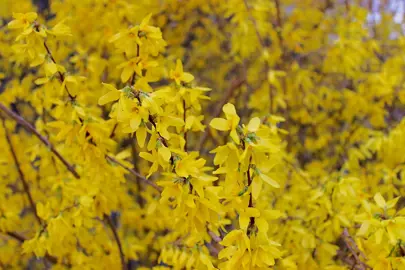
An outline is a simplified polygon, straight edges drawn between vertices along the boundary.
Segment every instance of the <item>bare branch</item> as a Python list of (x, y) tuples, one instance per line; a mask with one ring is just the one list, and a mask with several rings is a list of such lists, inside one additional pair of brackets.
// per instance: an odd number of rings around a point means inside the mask
[(106, 159), (111, 161), (111, 162), (115, 163), (120, 166), (126, 170), (130, 173), (137, 177), (138, 179), (151, 186), (160, 192), (162, 191), (162, 188), (158, 186), (153, 182), (144, 177), (143, 175), (137, 172), (133, 169), (129, 168), (113, 157), (108, 155), (106, 155)]
[[(27, 240), (25, 237), (17, 233), (13, 232), (6, 232), (5, 235), (9, 236), (9, 237), (14, 239), (21, 243), (22, 243)], [(56, 264), (58, 263), (58, 259), (46, 253), (44, 258), (48, 261), (54, 264)]]
[(213, 240), (217, 243), (221, 242), (222, 240), (220, 236), (218, 236), (213, 232), (209, 230), (208, 229), (208, 234), (211, 236), (212, 240)]
[(38, 215), (36, 208), (36, 205), (33, 199), (32, 195), (30, 191), (30, 188), (26, 180), (17, 157), (15, 150), (12, 144), (11, 138), (6, 127), (5, 120), (1, 114), (0, 117), (2, 119), (2, 123), (4, 130), (6, 139), (16, 167), (25, 192), (28, 198), (29, 203), (36, 219), (38, 221), (39, 225), (42, 225), (42, 221)]
[(372, 269), (372, 268), (362, 261), (360, 260), (359, 255), (363, 257), (363, 259), (366, 259), (365, 255), (361, 252), (357, 246), (357, 245), (353, 239), (350, 235), (347, 228), (344, 228), (343, 232), (341, 237), (348, 249), (353, 256), (355, 260), (355, 264), (358, 268), (359, 269)]
[(119, 236), (115, 227), (111, 219), (108, 215), (105, 214), (104, 216), (104, 220), (105, 219), (113, 234), (115, 240), (117, 244), (119, 250), (121, 262), (122, 268), (123, 270), (127, 270), (127, 265), (125, 259), (121, 242)]
[[(43, 44), (47, 52), (51, 59), (54, 64), (57, 64), (45, 40)], [(64, 74), (60, 71), (58, 71), (59, 79), (60, 83), (63, 84), (65, 80), (65, 78)], [(74, 101), (76, 98), (76, 96), (72, 96), (67, 87), (65, 83), (65, 87), (64, 87), (71, 101)], [(39, 31), (38, 27), (37, 26), (37, 31)]]
[(74, 168), (55, 148), (49, 141), (47, 138), (42, 135), (27, 121), (23, 118), (6, 107), (4, 104), (0, 103), (0, 110), (4, 112), (5, 113), (28, 131), (32, 133), (42, 141), (58, 158), (74, 176), (75, 178), (80, 179), (79, 175)]

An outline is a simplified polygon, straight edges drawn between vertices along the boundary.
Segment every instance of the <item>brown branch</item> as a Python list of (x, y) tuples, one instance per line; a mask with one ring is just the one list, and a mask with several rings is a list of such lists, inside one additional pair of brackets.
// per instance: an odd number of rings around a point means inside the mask
[[(132, 87), (135, 83), (136, 74), (134, 71), (133, 73), (130, 80), (130, 84)], [(138, 43), (137, 46), (137, 55), (135, 56), (139, 57), (140, 53), (140, 47)]]
[(137, 177), (138, 179), (151, 186), (160, 192), (162, 191), (162, 188), (158, 186), (153, 182), (149, 180), (139, 173), (137, 172), (133, 169), (129, 168), (113, 157), (108, 155), (106, 155), (106, 159), (110, 160), (111, 162), (115, 163), (126, 170), (130, 173)]
[(27, 240), (25, 237), (17, 233), (13, 232), (7, 232), (6, 235), (8, 235), (8, 236), (17, 240), (20, 242), (23, 242)]
[[(148, 122), (153, 126), (158, 136), (158, 141), (161, 142), (167, 149), (169, 146), (167, 140), (163, 137), (157, 129), (157, 125), (154, 118), (150, 113), (148, 117)], [(141, 101), (140, 95), (141, 91), (137, 90), (135, 90), (132, 86), (132, 92), (137, 100), (138, 100), (139, 104), (142, 104), (142, 99)], [(175, 158), (172, 152), (171, 153), (170, 161), (171, 165), (174, 165), (174, 158)], [(173, 168), (174, 170), (174, 167)]]
[[(135, 171), (139, 171), (138, 166), (137, 167), (138, 163), (137, 154), (136, 143), (134, 139), (130, 136), (131, 144), (131, 150), (132, 162)], [(135, 177), (136, 184), (138, 193), (137, 200), (140, 207), (143, 208), (144, 206), (144, 201), (141, 195), (141, 191), (143, 190), (143, 186), (141, 183), (142, 179), (138, 179), (140, 178), (136, 175), (134, 175)]]
[[(25, 237), (17, 233), (13, 232), (6, 232), (5, 235), (9, 236), (9, 237), (14, 239), (21, 243), (22, 243), (27, 240)], [(52, 256), (47, 253), (46, 253), (44, 258), (48, 261), (54, 264), (56, 264), (58, 263), (58, 259)]]
[(214, 257), (218, 257), (218, 255), (220, 251), (217, 247), (215, 247), (214, 243), (206, 243), (206, 246), (209, 251), (210, 255)]
[(217, 257), (219, 253), (223, 248), (223, 247), (220, 243), (222, 240), (220, 236), (218, 236), (213, 232), (207, 228), (207, 231), (213, 241), (206, 243), (206, 245), (210, 252), (211, 256)]
[[(162, 190), (161, 188), (151, 181), (150, 181), (140, 174), (134, 170), (130, 168), (127, 167), (114, 158), (110, 156), (106, 155), (106, 158), (115, 163), (116, 163), (131, 173), (139, 178), (147, 184), (152, 186), (153, 187), (157, 190), (161, 192)], [(158, 140), (166, 147), (169, 148), (167, 140), (163, 137), (157, 129), (157, 125), (152, 115), (149, 114), (148, 119), (149, 123), (153, 126), (158, 136)], [(142, 102), (140, 98), (140, 91), (136, 90), (133, 93), (135, 97), (139, 102), (141, 104), (143, 103)], [(170, 161), (173, 166), (174, 160), (173, 154), (171, 154), (171, 155)]]
[(14, 148), (12, 144), (10, 136), (6, 127), (5, 120), (1, 114), (0, 117), (2, 119), (2, 123), (4, 130), (6, 139), (15, 164), (21, 181), (25, 192), (28, 198), (29, 202), (35, 217), (40, 225), (42, 225), (42, 222), (37, 212), (35, 203), (33, 199), (32, 195), (30, 191), (30, 188), (25, 178), (24, 173), (23, 173), (19, 162)]
[(365, 255), (361, 252), (357, 246), (357, 245), (353, 239), (350, 235), (347, 228), (344, 228), (343, 232), (341, 237), (347, 247), (353, 256), (355, 260), (355, 266), (356, 264), (359, 268), (360, 269), (372, 269), (371, 267), (362, 261), (360, 259), (358, 254), (364, 258), (362, 259), (366, 259)]
[[(234, 81), (226, 91), (222, 98), (217, 104), (217, 105), (214, 110), (213, 113), (212, 117), (214, 118), (218, 117), (221, 113), (223, 106), (232, 98), (234, 91), (240, 87), (246, 82), (246, 78), (241, 78), (243, 79), (238, 79)], [(211, 134), (209, 131), (209, 127), (206, 127), (206, 128), (203, 134), (200, 139), (197, 149), (200, 151), (204, 145), (206, 141)]]
[[(280, 0), (274, 0), (276, 8), (276, 15), (277, 21), (277, 25), (279, 29), (277, 29), (281, 31), (282, 24), (281, 9)], [(280, 36), (281, 38), (281, 35)]]
[(15, 113), (6, 107), (4, 104), (0, 103), (0, 110), (7, 114), (7, 115), (13, 119), (19, 124), (25, 128), (25, 129), (33, 134), (43, 142), (57, 157), (66, 167), (73, 175), (75, 178), (80, 179), (80, 175), (78, 174), (74, 168), (55, 148), (49, 141), (47, 138), (42, 135), (27, 121), (19, 115)]
[[(349, 0), (344, 0), (345, 8), (347, 13), (351, 12), (350, 11), (350, 7)], [(348, 13), (347, 15), (349, 15)]]
[[(158, 138), (161, 143), (166, 147), (168, 147), (168, 143), (167, 141), (160, 133), (157, 129), (157, 125), (155, 121), (153, 116), (150, 113), (148, 117), (148, 122), (153, 126), (159, 138)], [(139, 104), (142, 104), (142, 99), (141, 101), (140, 95), (141, 91), (137, 90), (136, 90), (132, 87), (131, 87), (133, 91), (132, 92), (137, 100), (138, 100)]]
[(216, 242), (217, 243), (221, 242), (222, 240), (220, 236), (218, 236), (213, 232), (209, 230), (208, 229), (208, 234), (211, 236), (212, 240)]
[(122, 268), (124, 270), (128, 269), (127, 266), (121, 242), (119, 236), (115, 227), (111, 219), (108, 215), (104, 214), (104, 219), (105, 219), (113, 234), (113, 235), (118, 247), (120, 255), (120, 257)]
[[(251, 187), (252, 183), (252, 177), (250, 171), (252, 163), (252, 157), (250, 157), (248, 169), (247, 171), (248, 187)], [(250, 221), (248, 227), (248, 232), (252, 233), (254, 231), (255, 223), (255, 219), (254, 217), (250, 217)], [(249, 202), (248, 206), (249, 208), (253, 208), (254, 207), (253, 203), (253, 199), (252, 190), (249, 194)]]
[(155, 130), (158, 136), (160, 141), (161, 141), (164, 146), (168, 148), (168, 143), (166, 139), (161, 135), (159, 131), (157, 131), (157, 125), (153, 117), (151, 116), (153, 115), (149, 115), (148, 120), (151, 123)]
[(115, 123), (115, 124), (109, 136), (110, 139), (114, 137), (115, 135), (116, 130), (118, 125), (118, 123)]
[[(56, 174), (59, 174), (59, 170), (58, 170), (56, 162), (54, 156), (52, 155), (51, 157), (52, 163), (54, 167), (56, 172), (58, 173)], [(47, 125), (46, 116), (46, 111), (44, 108), (43, 111), (42, 119), (45, 126)], [(44, 130), (45, 135), (48, 137), (50, 137), (50, 136), (47, 130)], [(43, 101), (44, 103), (44, 98)]]
[[(44, 40), (43, 44), (47, 52), (51, 59), (54, 64), (57, 64), (50, 50), (45, 41)], [(63, 73), (59, 71), (58, 70), (59, 79), (62, 85), (65, 80), (65, 77)], [(69, 91), (65, 83), (65, 89), (71, 101), (74, 101), (76, 98), (76, 96), (72, 96)], [(39, 26), (40, 25), (36, 26), (36, 30), (39, 31)]]
[(130, 81), (130, 85), (134, 85), (135, 83), (135, 81), (136, 73), (134, 72), (131, 77)]

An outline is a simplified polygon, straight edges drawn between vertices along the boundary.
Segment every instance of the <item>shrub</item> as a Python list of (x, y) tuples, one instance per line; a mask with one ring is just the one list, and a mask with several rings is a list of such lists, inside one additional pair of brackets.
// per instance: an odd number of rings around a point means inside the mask
[(405, 69), (403, 25), (389, 8), (396, 1), (382, 1), (377, 7), (372, 0), (366, 6), (350, 1), (280, 0), (191, 0), (187, 1), (71, 0), (35, 1), (39, 7), (27, 0), (3, 0), (0, 4), (0, 119), (2, 123), (0, 130), (0, 268), (109, 269), (405, 269), (405, 248), (404, 175), (405, 125), (401, 118), (405, 115)]

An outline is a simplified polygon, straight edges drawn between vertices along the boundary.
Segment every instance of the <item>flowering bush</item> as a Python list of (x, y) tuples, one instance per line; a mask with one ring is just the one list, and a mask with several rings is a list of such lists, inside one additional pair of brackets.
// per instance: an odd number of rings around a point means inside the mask
[(401, 120), (405, 113), (405, 40), (402, 23), (388, 8), (391, 3), (361, 5), (360, 1), (273, 0), (164, 0), (55, 0), (40, 8), (27, 0), (1, 0), (0, 8), (0, 147), (0, 269), (219, 269), (405, 269), (405, 204), (402, 195), (405, 190), (405, 122)]

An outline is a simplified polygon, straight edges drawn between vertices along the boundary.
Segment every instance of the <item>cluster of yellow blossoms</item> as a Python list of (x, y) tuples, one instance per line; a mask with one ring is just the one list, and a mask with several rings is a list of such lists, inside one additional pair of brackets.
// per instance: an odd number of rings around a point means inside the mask
[(405, 183), (405, 121), (401, 121), (405, 113), (405, 39), (403, 23), (391, 9), (396, 1), (367, 1), (271, 0), (139, 0), (56, 0), (50, 1), (2, 0), (0, 7), (0, 269), (238, 269), (325, 270), (356, 269), (405, 269)]

